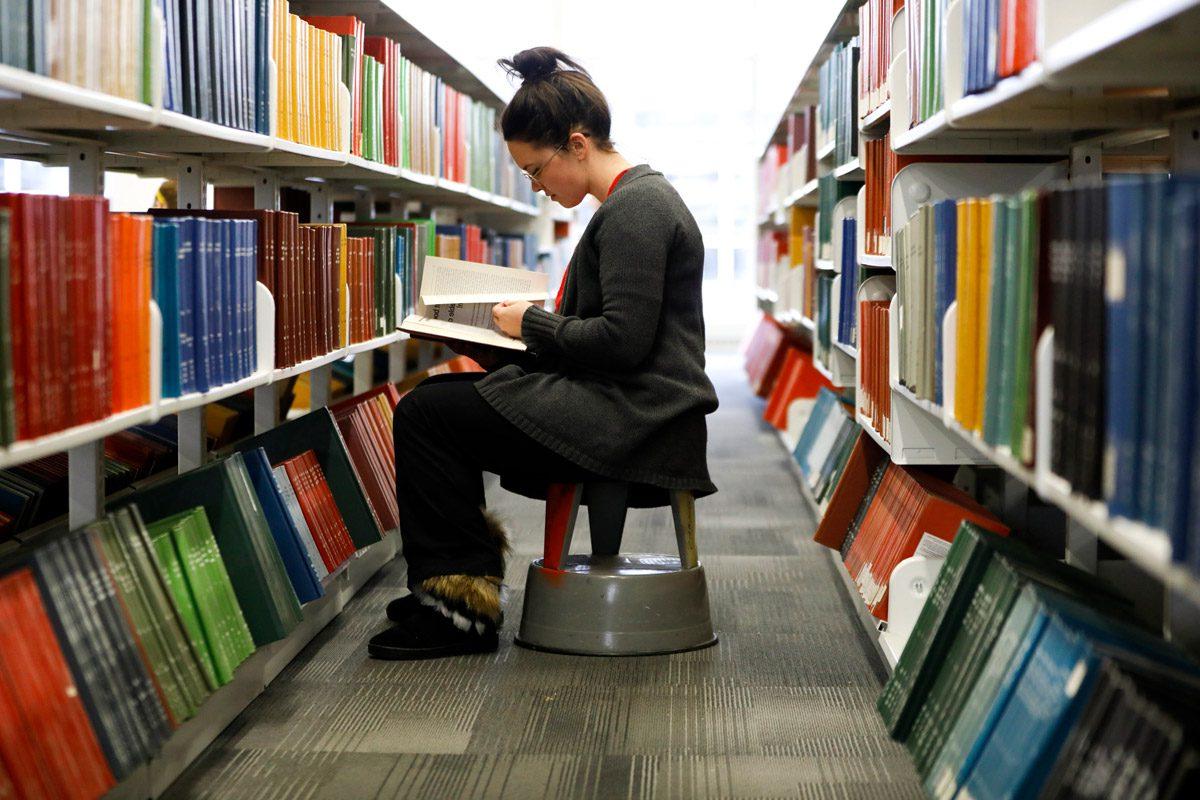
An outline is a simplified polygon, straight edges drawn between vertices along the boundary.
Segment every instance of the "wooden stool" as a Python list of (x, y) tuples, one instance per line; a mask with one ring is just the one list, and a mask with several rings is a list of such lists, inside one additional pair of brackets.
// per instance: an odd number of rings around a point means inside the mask
[[(699, 564), (695, 539), (695, 505), (691, 491), (671, 492), (671, 505), (679, 556), (619, 553), (628, 506), (628, 483), (598, 482), (585, 484), (552, 484), (547, 493), (543, 558), (534, 560), (528, 570), (523, 613), (517, 643), (530, 648), (553, 652), (596, 655), (645, 655), (687, 651), (717, 643), (712, 628), (703, 566)], [(588, 505), (592, 551), (591, 555), (568, 555), (580, 503)]]

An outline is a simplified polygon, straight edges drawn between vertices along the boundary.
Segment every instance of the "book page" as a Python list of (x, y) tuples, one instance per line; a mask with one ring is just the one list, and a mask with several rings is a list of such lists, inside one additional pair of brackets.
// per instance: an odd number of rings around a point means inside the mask
[(482, 264), (432, 256), (427, 256), (421, 281), (421, 303), (427, 306), (467, 303), (486, 303), (492, 305), (503, 300), (526, 300), (540, 303), (548, 298), (548, 275), (521, 269)]

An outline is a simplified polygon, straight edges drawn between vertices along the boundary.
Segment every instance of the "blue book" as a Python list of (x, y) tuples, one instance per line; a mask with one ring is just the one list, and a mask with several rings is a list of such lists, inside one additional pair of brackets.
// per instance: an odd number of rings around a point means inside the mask
[(808, 420), (793, 450), (793, 457), (803, 469), (808, 465), (812, 449), (826, 420), (833, 411), (838, 401), (835, 394), (825, 387), (821, 387)]
[(204, 390), (199, 390), (198, 358), (199, 352), (197, 340), (198, 320), (202, 315), (195, 312), (203, 306), (196, 293), (197, 283), (196, 279), (199, 256), (199, 229), (196, 218), (176, 218), (179, 231), (178, 266), (177, 275), (179, 286), (180, 392), (184, 394), (207, 390), (207, 383)]
[(256, 122), (255, 129), (259, 134), (270, 135), (269, 77), (270, 30), (271, 0), (254, 0), (256, 20), (255, 34), (256, 40), (256, 67), (255, 84), (256, 106)]
[(935, 220), (937, 235), (935, 256), (937, 260), (936, 289), (936, 329), (935, 398), (938, 405), (943, 405), (943, 363), (944, 357), (942, 339), (944, 318), (949, 307), (956, 299), (957, 253), (957, 205), (955, 200), (947, 199), (938, 203), (935, 208)]
[(1050, 588), (1029, 586), (1024, 590), (1036, 593), (1037, 608), (1026, 628), (1025, 638), (1013, 653), (1007, 672), (979, 728), (979, 733), (958, 770), (958, 784), (974, 799), (1037, 796), (1072, 726), (1085, 704), (1103, 656), (1142, 657), (1165, 667), (1196, 675), (1196, 665), (1166, 641), (1101, 613)]
[(1142, 236), (1141, 211), (1143, 207), (1145, 186), (1141, 179), (1116, 177), (1110, 182), (1108, 193), (1106, 303), (1107, 331), (1106, 339), (1107, 381), (1105, 476), (1105, 492), (1110, 514), (1130, 518), (1137, 517), (1137, 469), (1140, 462), (1135, 447), (1139, 422), (1140, 373), (1140, 322), (1139, 307), (1143, 281), (1140, 242)]
[(1158, 448), (1164, 399), (1161, 391), (1166, 375), (1166, 358), (1153, 357), (1165, 351), (1166, 343), (1163, 336), (1170, 338), (1172, 332), (1164, 330), (1169, 284), (1163, 262), (1166, 251), (1164, 244), (1169, 234), (1167, 217), (1170, 183), (1163, 175), (1146, 179), (1146, 192), (1143, 212), (1135, 218), (1142, 223), (1142, 247), (1143, 271), (1141, 276), (1143, 289), (1139, 313), (1141, 317), (1141, 336), (1135, 343), (1145, 348), (1147, 356), (1140, 359), (1141, 373), (1135, 385), (1141, 400), (1141, 417), (1136, 445), (1139, 460), (1137, 492), (1137, 516), (1149, 525), (1158, 526), (1161, 522), (1161, 510), (1157, 504), (1157, 484), (1161, 477)]
[(999, 41), (1000, 9), (1000, 0), (986, 0), (984, 25), (986, 43), (984, 59), (981, 65), (981, 73), (979, 77), (979, 90), (987, 90), (994, 86), (998, 79)]
[(187, 226), (193, 231), (192, 266), (187, 276), (181, 275), (181, 292), (190, 292), (192, 298), (190, 310), (186, 312), (191, 319), (192, 337), (192, 367), (194, 378), (191, 391), (207, 392), (211, 385), (211, 361), (209, 354), (211, 346), (211, 328), (213, 303), (211, 296), (209, 229), (207, 219), (187, 219)]
[(256, 309), (257, 305), (256, 288), (257, 270), (258, 224), (256, 220), (244, 221), (245, 252), (244, 257), (243, 277), (245, 288), (243, 298), (244, 305), (243, 320), (244, 361), (245, 365), (244, 370), (247, 376), (253, 374), (257, 369)]
[(1193, 332), (1196, 328), (1196, 304), (1200, 296), (1197, 286), (1197, 274), (1200, 269), (1200, 238), (1195, 225), (1200, 209), (1200, 185), (1193, 181), (1176, 179), (1171, 210), (1168, 270), (1170, 286), (1165, 361), (1168, 365), (1165, 392), (1165, 422), (1160, 430), (1159, 450), (1165, 457), (1162, 478), (1159, 482), (1159, 505), (1162, 509), (1162, 524), (1171, 539), (1173, 559), (1181, 561), (1187, 558), (1193, 443), (1195, 436), (1195, 414), (1196, 375), (1190, 366), (1196, 362), (1197, 342)]
[(179, 264), (179, 224), (171, 220), (155, 220), (153, 224), (152, 243), (152, 258), (154, 298), (160, 310), (162, 318), (162, 396), (169, 398), (177, 397), (181, 394), (180, 375), (180, 322), (178, 270)]
[(262, 447), (242, 453), (246, 468), (289, 578), (301, 604), (317, 599), (323, 595), (323, 588), (317, 576), (308, 551), (303, 543), (290, 515), (284, 505), (280, 488), (276, 481), (276, 475)]
[(978, 34), (978, 6), (985, 0), (964, 0), (963, 5), (963, 90), (964, 94), (970, 94), (978, 91), (976, 67), (979, 49), (983, 46), (983, 36)]
[(214, 362), (219, 380), (214, 385), (222, 385), (230, 382), (233, 378), (231, 357), (232, 345), (232, 331), (231, 324), (233, 308), (231, 288), (231, 280), (233, 269), (233, 251), (232, 230), (233, 226), (229, 220), (213, 220), (216, 235), (214, 250), (214, 287), (218, 305), (214, 328), (215, 340)]

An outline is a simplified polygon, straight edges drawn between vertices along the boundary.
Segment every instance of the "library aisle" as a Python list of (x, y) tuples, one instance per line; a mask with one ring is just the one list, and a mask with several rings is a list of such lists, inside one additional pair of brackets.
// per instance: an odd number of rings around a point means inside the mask
[[(761, 420), (762, 404), (747, 388), (738, 353), (709, 354), (709, 371), (721, 397), (721, 408), (709, 419), (711, 468), (720, 493), (697, 504), (699, 539), (719, 645), (680, 655), (634, 658), (591, 658), (541, 654), (512, 645), (522, 603), (525, 566), (541, 547), (543, 504), (489, 488), (489, 503), (512, 525), (516, 552), (509, 565), (508, 620), (497, 655), (412, 663), (377, 662), (366, 658), (365, 640), (381, 626), (384, 606), (404, 583), (404, 562), (399, 558), (382, 571), (171, 788), (166, 797), (311, 798), (513, 798), (706, 797), (919, 798), (920, 786), (906, 750), (890, 740), (875, 708), (882, 677), (828, 555), (810, 540), (814, 524), (775, 432)], [(631, 511), (623, 551), (670, 551), (674, 544), (667, 510)]]

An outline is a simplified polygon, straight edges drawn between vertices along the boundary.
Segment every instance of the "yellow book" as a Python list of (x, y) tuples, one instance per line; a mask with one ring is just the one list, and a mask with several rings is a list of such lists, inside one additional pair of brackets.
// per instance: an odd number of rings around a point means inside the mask
[(974, 283), (976, 316), (975, 356), (974, 363), (972, 411), (972, 431), (982, 434), (984, 402), (983, 394), (986, 388), (991, 280), (991, 268), (993, 241), (993, 222), (997, 207), (1003, 208), (991, 198), (980, 200), (979, 236), (977, 244), (977, 259), (976, 278)]
[(347, 226), (343, 224), (337, 224), (340, 245), (339, 249), (340, 259), (338, 266), (338, 282), (337, 286), (338, 302), (338, 311), (337, 326), (339, 347), (346, 347), (349, 343), (347, 321), (347, 306), (348, 298), (347, 294), (348, 264), (348, 239)]
[(956, 336), (954, 418), (965, 426), (968, 414), (968, 398), (970, 383), (970, 360), (967, 354), (975, 352), (970, 342), (972, 315), (969, 299), (972, 295), (970, 277), (970, 255), (974, 231), (971, 225), (971, 199), (959, 199), (956, 205), (957, 224), (956, 231), (956, 295), (957, 313)]

